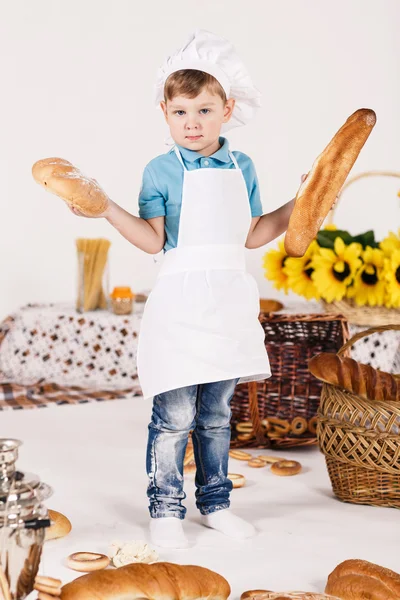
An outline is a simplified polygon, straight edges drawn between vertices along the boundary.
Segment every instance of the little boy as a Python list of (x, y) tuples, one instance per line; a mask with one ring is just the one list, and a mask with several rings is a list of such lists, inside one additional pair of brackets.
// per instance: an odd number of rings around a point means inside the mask
[(255, 168), (250, 158), (239, 152), (231, 153), (227, 140), (220, 135), (222, 130), (245, 124), (259, 106), (259, 94), (230, 43), (206, 31), (197, 31), (183, 48), (168, 58), (158, 77), (157, 97), (176, 146), (169, 152), (154, 159), (146, 167), (139, 199), (140, 218), (135, 217), (111, 201), (103, 216), (130, 242), (151, 255), (164, 249), (165, 255), (157, 281), (146, 304), (141, 326), (138, 353), (138, 373), (144, 397), (153, 397), (153, 412), (149, 430), (147, 462), (151, 541), (158, 546), (180, 548), (188, 546), (182, 525), (186, 510), (183, 505), (183, 460), (190, 430), (192, 435), (196, 464), (196, 501), (204, 525), (237, 539), (251, 537), (255, 532), (254, 526), (229, 511), (232, 484), (227, 475), (230, 438), (230, 403), (237, 382), (260, 380), (271, 376), (264, 341), (264, 333), (258, 319), (259, 299), (256, 282), (246, 271), (244, 249), (261, 247), (286, 231), (295, 200), (263, 216)]

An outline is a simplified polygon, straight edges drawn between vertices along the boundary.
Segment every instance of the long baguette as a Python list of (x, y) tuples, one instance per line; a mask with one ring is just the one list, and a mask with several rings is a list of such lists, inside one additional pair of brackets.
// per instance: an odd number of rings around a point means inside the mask
[(394, 376), (385, 372), (377, 370), (368, 365), (362, 364), (348, 357), (341, 358), (340, 356), (330, 353), (320, 353), (309, 360), (308, 366), (310, 371), (315, 377), (324, 382), (343, 388), (348, 391), (371, 400), (379, 400), (400, 401), (400, 378)]
[(307, 178), (300, 187), (297, 193), (295, 205), (290, 218), (284, 242), (286, 252), (289, 256), (300, 257), (304, 255), (311, 242), (315, 237), (325, 218), (331, 209), (347, 177), (376, 122), (376, 113), (370, 109), (359, 109), (350, 116), (316, 160)]

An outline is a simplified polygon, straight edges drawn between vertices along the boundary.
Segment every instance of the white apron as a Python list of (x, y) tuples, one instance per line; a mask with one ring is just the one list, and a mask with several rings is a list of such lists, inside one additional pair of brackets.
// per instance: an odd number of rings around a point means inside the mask
[(138, 349), (138, 374), (144, 397), (151, 397), (167, 391), (192, 385), (240, 378), (240, 382), (264, 379), (270, 377), (270, 366), (264, 343), (264, 332), (259, 320), (259, 297), (257, 285), (253, 277), (245, 271), (245, 245), (251, 222), (251, 210), (245, 181), (234, 155), (229, 153), (236, 169), (201, 168), (187, 171), (177, 147), (175, 151), (184, 169), (182, 201), (177, 247), (166, 252), (155, 286), (146, 303), (140, 330)]

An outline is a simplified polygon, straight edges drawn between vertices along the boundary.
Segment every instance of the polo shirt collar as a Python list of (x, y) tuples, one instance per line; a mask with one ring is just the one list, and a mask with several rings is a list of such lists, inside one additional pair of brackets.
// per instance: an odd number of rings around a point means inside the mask
[[(231, 161), (229, 154), (229, 143), (227, 139), (223, 137), (219, 137), (219, 142), (222, 146), (216, 152), (209, 157), (224, 163), (227, 163)], [(182, 156), (185, 161), (190, 162), (194, 162), (205, 157), (201, 153), (176, 145)]]

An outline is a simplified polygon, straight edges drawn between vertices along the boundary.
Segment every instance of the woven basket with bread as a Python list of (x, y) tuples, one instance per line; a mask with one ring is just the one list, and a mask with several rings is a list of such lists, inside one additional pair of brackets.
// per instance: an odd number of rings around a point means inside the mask
[(262, 311), (259, 318), (265, 334), (265, 346), (269, 356), (272, 374), (269, 379), (237, 385), (231, 402), (232, 416), (231, 422), (232, 426), (231, 446), (234, 448), (249, 447), (282, 448), (316, 444), (316, 428), (317, 414), (322, 386), (322, 382), (314, 378), (308, 370), (308, 362), (311, 357), (323, 351), (336, 352), (348, 338), (347, 324), (343, 317), (324, 314), (267, 314)]
[(358, 333), (345, 343), (337, 354), (323, 353), (312, 358), (309, 363), (310, 372), (323, 383), (317, 429), (318, 442), (325, 458), (334, 493), (341, 500), (353, 503), (400, 508), (400, 376), (383, 372), (357, 362), (346, 355), (346, 351), (356, 342), (366, 336), (391, 329), (400, 330), (400, 325), (388, 325), (372, 328)]

